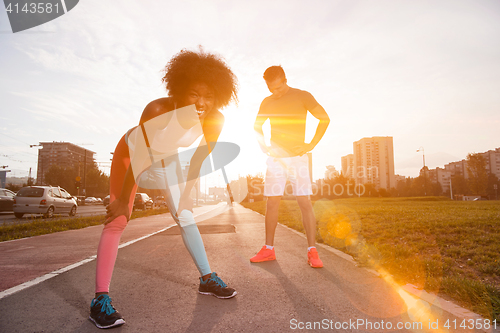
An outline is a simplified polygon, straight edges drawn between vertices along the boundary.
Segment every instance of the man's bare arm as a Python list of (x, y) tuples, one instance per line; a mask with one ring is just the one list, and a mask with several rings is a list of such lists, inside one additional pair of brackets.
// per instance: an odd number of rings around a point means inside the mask
[(254, 125), (254, 129), (257, 134), (257, 140), (262, 151), (266, 154), (271, 154), (271, 147), (270, 147), (266, 145), (263, 130), (262, 128), (268, 117), (264, 117), (259, 115), (257, 115)]
[(322, 106), (318, 104), (314, 109), (308, 111), (313, 115), (313, 116), (319, 120), (319, 123), (314, 136), (310, 143), (311, 147), (311, 150), (317, 145), (325, 133), (328, 126), (329, 126), (330, 120), (329, 116), (328, 115)]
[(300, 156), (301, 156), (310, 151), (314, 149), (321, 139), (325, 133), (328, 126), (330, 122), (330, 118), (322, 106), (318, 104), (316, 107), (309, 111), (313, 116), (319, 120), (319, 124), (318, 125), (314, 136), (310, 143), (300, 146), (296, 147), (295, 152)]

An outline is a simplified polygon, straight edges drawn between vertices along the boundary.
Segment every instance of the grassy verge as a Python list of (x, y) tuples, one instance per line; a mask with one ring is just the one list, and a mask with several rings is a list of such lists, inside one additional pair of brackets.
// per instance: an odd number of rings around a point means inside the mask
[[(438, 198), (394, 198), (360, 199), (356, 198), (313, 202), (317, 221), (317, 240), (350, 254), (361, 264), (377, 270), (383, 269), (389, 272), (399, 284), (411, 283), (426, 290), (455, 301), (465, 307), (490, 319), (500, 319), (500, 235), (500, 201), (459, 202)], [(303, 232), (300, 211), (295, 201), (281, 201), (279, 222)], [(265, 213), (265, 202), (256, 202), (243, 205), (263, 214)]]
[[(47, 220), (47, 219), (34, 220), (30, 222), (25, 222), (14, 224), (0, 226), (0, 241), (5, 241), (35, 236), (68, 230), (80, 229), (90, 226), (102, 224), (104, 220), (104, 215), (94, 215), (96, 216), (73, 218), (60, 218)], [(131, 216), (131, 219), (148, 216), (166, 213), (168, 212), (168, 208), (162, 208), (158, 209), (155, 209), (143, 211), (134, 211)]]

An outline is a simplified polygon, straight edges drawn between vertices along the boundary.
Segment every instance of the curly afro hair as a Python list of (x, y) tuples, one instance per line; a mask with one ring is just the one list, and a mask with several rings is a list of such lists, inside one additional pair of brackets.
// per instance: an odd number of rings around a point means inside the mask
[(169, 95), (175, 99), (181, 99), (187, 92), (188, 87), (193, 83), (201, 82), (206, 84), (214, 90), (215, 96), (215, 107), (218, 109), (225, 107), (232, 101), (237, 102), (237, 78), (225, 62), (221, 56), (205, 52), (201, 47), (198, 52), (191, 51), (184, 49), (175, 55), (168, 63), (164, 69), (164, 74), (162, 81), (166, 86)]

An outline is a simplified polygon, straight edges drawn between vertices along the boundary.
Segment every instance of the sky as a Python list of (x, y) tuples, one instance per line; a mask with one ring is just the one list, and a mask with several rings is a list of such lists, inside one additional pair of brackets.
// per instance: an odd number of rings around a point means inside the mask
[[(226, 120), (220, 140), (235, 143), (241, 147), (240, 155), (225, 169), (231, 179), (250, 174), (265, 173), (266, 157), (258, 146), (253, 125), (261, 101), (270, 94), (262, 77), (264, 70), (271, 65), (282, 65), (286, 72), (289, 86), (310, 92), (329, 114), (331, 123), (322, 140), (313, 151), (313, 179), (323, 178), (328, 164), (341, 170), (341, 156), (352, 153), (354, 141), (373, 136), (393, 136), (396, 174), (415, 177), (422, 166), (422, 153), (416, 150), (424, 148), (426, 165), (432, 168), (465, 158), (468, 153), (481, 152), (500, 147), (500, 4), (498, 0), (454, 1), (356, 1), (352, 0), (330, 1), (180, 1), (124, 0), (110, 1), (84, 0), (68, 13), (46, 24), (18, 33), (12, 33), (4, 7), (0, 11), (0, 165), (8, 165), (9, 177), (26, 177), (30, 167), (36, 176), (37, 148), (29, 145), (50, 141), (71, 142), (93, 151), (102, 171), (109, 173), (111, 153), (122, 135), (137, 123), (144, 108), (150, 101), (168, 95), (161, 83), (162, 70), (170, 58), (184, 48), (195, 50), (201, 44), (206, 51), (221, 54), (239, 79), (239, 103), (222, 110)], [(306, 138), (312, 139), (317, 121), (309, 116)], [(222, 185), (220, 175), (213, 175), (216, 185)]]

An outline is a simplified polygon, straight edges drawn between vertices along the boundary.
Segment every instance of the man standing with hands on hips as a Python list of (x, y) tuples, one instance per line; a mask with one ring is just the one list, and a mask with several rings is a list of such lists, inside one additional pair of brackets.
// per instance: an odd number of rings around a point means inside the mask
[[(301, 211), (302, 219), (308, 242), (308, 262), (310, 266), (315, 268), (324, 267), (315, 247), (316, 221), (309, 196), (312, 192), (311, 180), (309, 174), (309, 162), (306, 153), (312, 150), (322, 138), (329, 124), (330, 120), (324, 109), (309, 92), (289, 87), (283, 68), (279, 66), (271, 66), (264, 73), (264, 79), (272, 95), (265, 98), (261, 104), (254, 126), (261, 149), (268, 155), (264, 189), (264, 194), (267, 198), (265, 221), (266, 240), (262, 249), (249, 261), (256, 262), (276, 260), (274, 248), (274, 237), (278, 219), (279, 203), (284, 192), (287, 179), (292, 183), (293, 192)], [(308, 111), (320, 121), (314, 136), (310, 143), (305, 143), (306, 116)], [(262, 127), (268, 118), (270, 122), (271, 130), (270, 146), (266, 146)]]

